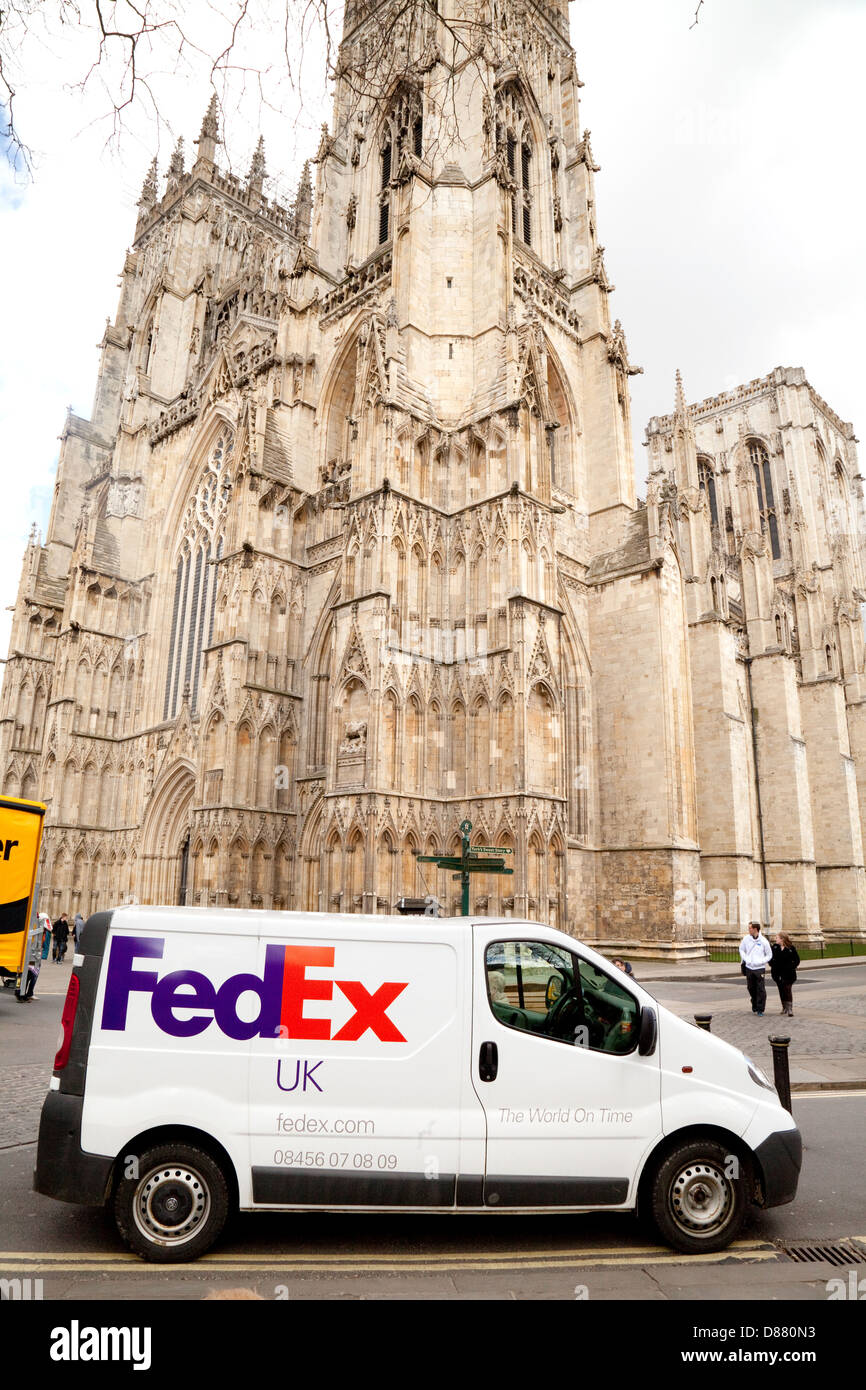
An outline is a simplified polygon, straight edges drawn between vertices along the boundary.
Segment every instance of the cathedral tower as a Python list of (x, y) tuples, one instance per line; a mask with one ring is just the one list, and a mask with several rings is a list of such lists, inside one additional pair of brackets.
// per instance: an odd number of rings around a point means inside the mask
[(458, 907), (448, 879), (422, 881), (415, 855), (453, 847), (467, 815), (476, 840), (512, 848), (515, 876), (474, 883), (472, 911), (527, 915), (610, 945), (639, 941), (660, 951), (697, 949), (701, 925), (677, 926), (672, 903), (697, 884), (698, 852), (685, 592), (669, 499), (635, 503), (626, 344), (598, 240), (591, 135), (580, 131), (578, 79), (564, 2), (442, 0), (439, 6), (348, 5), (331, 121), (302, 177), (291, 209), (265, 198), (266, 154), (260, 141), (244, 181), (219, 171), (216, 103), (205, 114), (191, 171), (176, 150), (161, 199), (154, 168), (146, 178), (116, 321), (107, 327), (93, 419), (67, 421), (49, 537), (27, 551), (4, 690), (0, 748), (7, 774), (50, 801), (43, 874), (48, 908), (93, 908), (131, 893), (145, 900), (377, 912), (428, 888)]
[(802, 939), (862, 937), (866, 931), (866, 874), (863, 856), (863, 812), (866, 802), (863, 603), (866, 598), (866, 529), (855, 433), (814, 389), (801, 368), (778, 368), (766, 376), (687, 407), (678, 375), (674, 415), (651, 419), (647, 433), (651, 464), (648, 499), (665, 494), (674, 499), (678, 544), (687, 576), (689, 647), (694, 697), (701, 877), (705, 885), (705, 933), (710, 938), (742, 933), (766, 891), (765, 921)]

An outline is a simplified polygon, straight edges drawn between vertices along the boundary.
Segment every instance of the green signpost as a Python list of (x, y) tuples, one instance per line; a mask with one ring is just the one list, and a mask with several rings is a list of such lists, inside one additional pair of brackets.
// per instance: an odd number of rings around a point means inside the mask
[(514, 852), (506, 847), (484, 846), (470, 847), (469, 838), (473, 824), (467, 819), (460, 824), (461, 838), (461, 856), (443, 854), (418, 857), (418, 862), (434, 863), (440, 868), (457, 870), (453, 877), (462, 882), (462, 915), (469, 916), (469, 893), (470, 877), (471, 873), (513, 874), (513, 869), (505, 867), (504, 856)]

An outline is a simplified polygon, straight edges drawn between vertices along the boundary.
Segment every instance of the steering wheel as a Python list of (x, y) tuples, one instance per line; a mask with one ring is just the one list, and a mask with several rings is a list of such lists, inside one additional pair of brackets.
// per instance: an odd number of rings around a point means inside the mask
[(546, 1021), (545, 1030), (549, 1035), (557, 1037), (563, 1041), (573, 1034), (575, 1028), (585, 1022), (583, 1006), (580, 991), (573, 987), (564, 992), (555, 1002), (550, 1010)]

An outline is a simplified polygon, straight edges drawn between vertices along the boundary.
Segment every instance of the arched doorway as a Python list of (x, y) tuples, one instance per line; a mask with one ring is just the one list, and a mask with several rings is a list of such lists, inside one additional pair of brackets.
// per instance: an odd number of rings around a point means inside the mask
[[(322, 897), (328, 894), (327, 854), (323, 854), (322, 829), (324, 798), (320, 796), (314, 803), (307, 815), (299, 841), (299, 852), (302, 868), (302, 879), (300, 887), (300, 900), (296, 904), (302, 911), (330, 911), (330, 905), (322, 902)], [(325, 881), (322, 885), (323, 872)]]
[(179, 760), (161, 776), (152, 793), (144, 814), (141, 837), (142, 851), (139, 862), (140, 900), (146, 903), (176, 904), (188, 901), (189, 865), (190, 812), (195, 784), (195, 770), (187, 760)]

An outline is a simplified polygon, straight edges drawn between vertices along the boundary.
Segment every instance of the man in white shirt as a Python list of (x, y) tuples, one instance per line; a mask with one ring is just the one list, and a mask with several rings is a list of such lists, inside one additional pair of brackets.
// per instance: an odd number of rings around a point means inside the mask
[(747, 986), (752, 1005), (752, 1012), (763, 1017), (766, 1003), (765, 968), (772, 958), (772, 950), (768, 941), (761, 933), (760, 922), (750, 922), (748, 933), (741, 941), (739, 950), (747, 982)]

